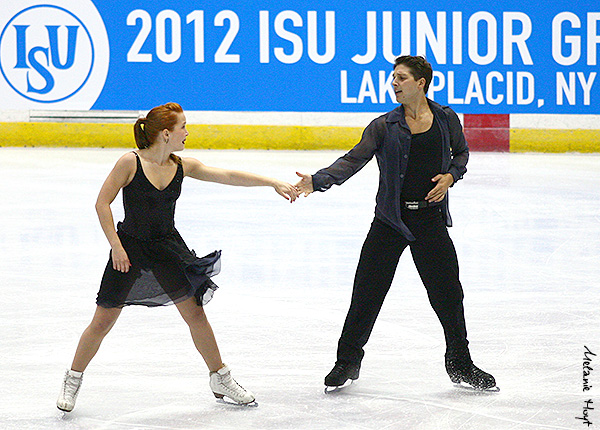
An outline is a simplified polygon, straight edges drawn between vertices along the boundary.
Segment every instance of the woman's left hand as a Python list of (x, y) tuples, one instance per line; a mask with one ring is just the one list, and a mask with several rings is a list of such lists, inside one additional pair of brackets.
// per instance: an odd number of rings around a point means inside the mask
[(433, 189), (428, 193), (425, 199), (429, 202), (439, 202), (443, 200), (446, 194), (448, 189), (454, 182), (453, 176), (449, 173), (444, 174), (439, 174), (432, 178), (432, 182), (436, 182), (437, 183)]

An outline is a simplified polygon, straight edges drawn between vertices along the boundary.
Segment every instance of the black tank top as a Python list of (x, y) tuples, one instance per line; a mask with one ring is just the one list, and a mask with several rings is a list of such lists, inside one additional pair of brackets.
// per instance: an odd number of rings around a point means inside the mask
[(429, 130), (422, 133), (412, 134), (410, 151), (408, 161), (407, 169), (401, 194), (401, 200), (406, 201), (423, 200), (429, 192), (436, 184), (430, 180), (441, 172), (442, 160), (442, 140), (439, 126), (435, 118)]
[(125, 216), (123, 222), (119, 224), (119, 229), (131, 236), (144, 240), (151, 240), (163, 237), (171, 233), (175, 229), (174, 220), (176, 201), (181, 193), (181, 186), (183, 178), (183, 166), (178, 163), (176, 173), (170, 184), (164, 190), (158, 190), (145, 176), (138, 154), (135, 151), (137, 168), (133, 179), (122, 191)]

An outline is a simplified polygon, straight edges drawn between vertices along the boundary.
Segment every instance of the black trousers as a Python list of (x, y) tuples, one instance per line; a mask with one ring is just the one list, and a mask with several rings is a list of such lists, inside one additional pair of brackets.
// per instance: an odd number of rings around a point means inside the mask
[(424, 209), (402, 212), (402, 218), (415, 237), (416, 241), (409, 241), (393, 228), (377, 218), (373, 222), (363, 246), (355, 277), (351, 303), (338, 345), (337, 360), (359, 365), (364, 355), (363, 348), (368, 340), (386, 295), (390, 288), (401, 254), (408, 245), (416, 267), (427, 292), (429, 300), (443, 327), (446, 343), (446, 357), (470, 360), (464, 315), (462, 286), (459, 280), (459, 271), (456, 251), (449, 235), (439, 207), (430, 207)]

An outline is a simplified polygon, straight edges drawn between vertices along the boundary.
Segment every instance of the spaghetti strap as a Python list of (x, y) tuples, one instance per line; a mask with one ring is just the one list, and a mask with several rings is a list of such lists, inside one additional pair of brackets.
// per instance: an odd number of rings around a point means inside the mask
[(141, 163), (141, 159), (136, 151), (131, 151), (136, 157), (136, 169), (134, 178), (135, 180), (135, 176), (139, 175), (141, 171), (141, 173), (145, 176)]

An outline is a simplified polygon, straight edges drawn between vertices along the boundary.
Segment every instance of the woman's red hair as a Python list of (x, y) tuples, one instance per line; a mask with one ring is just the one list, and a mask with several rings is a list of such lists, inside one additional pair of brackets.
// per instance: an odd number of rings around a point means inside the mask
[[(163, 105), (155, 107), (149, 111), (146, 117), (138, 118), (134, 126), (134, 135), (136, 144), (139, 149), (146, 149), (153, 145), (156, 141), (159, 134), (166, 129), (172, 131), (177, 123), (179, 114), (184, 113), (182, 108), (178, 103), (170, 102)], [(174, 156), (173, 159), (178, 162), (179, 157)]]

